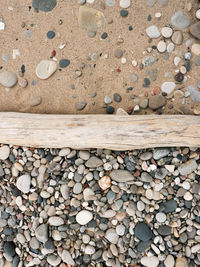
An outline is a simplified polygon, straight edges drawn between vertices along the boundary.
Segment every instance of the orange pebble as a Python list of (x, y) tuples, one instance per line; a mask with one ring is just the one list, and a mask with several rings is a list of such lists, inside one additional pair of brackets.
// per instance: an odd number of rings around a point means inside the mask
[(154, 95), (157, 95), (161, 93), (161, 88), (158, 86), (157, 86), (153, 88), (153, 91)]
[(101, 189), (104, 190), (108, 189), (111, 185), (111, 178), (108, 176), (103, 176), (103, 177), (99, 179), (98, 183)]

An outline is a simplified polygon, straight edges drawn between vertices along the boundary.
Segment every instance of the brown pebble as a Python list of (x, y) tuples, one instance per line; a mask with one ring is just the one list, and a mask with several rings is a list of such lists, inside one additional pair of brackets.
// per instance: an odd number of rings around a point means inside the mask
[(162, 107), (166, 104), (166, 100), (163, 96), (159, 95), (154, 95), (150, 97), (149, 100), (149, 108), (153, 110), (156, 110)]
[(28, 84), (28, 81), (25, 79), (19, 79), (18, 82), (19, 86), (23, 88), (26, 88)]
[(42, 100), (41, 96), (37, 96), (35, 97), (30, 100), (30, 104), (32, 107), (37, 106), (41, 104)]

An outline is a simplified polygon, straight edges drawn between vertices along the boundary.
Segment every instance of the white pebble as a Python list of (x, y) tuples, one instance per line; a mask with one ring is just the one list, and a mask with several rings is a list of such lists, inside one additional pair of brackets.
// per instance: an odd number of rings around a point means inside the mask
[(164, 36), (162, 37), (169, 38), (172, 36), (173, 30), (169, 27), (163, 27), (161, 30), (161, 34)]
[(127, 60), (125, 60), (127, 59), (123, 57), (122, 59), (121, 57), (121, 63), (124, 64), (125, 64)]
[(167, 218), (165, 214), (165, 213), (160, 212), (156, 214), (156, 220), (161, 223), (165, 222)]
[(158, 18), (159, 18), (163, 15), (159, 12), (157, 12), (156, 14), (155, 12), (155, 17)]
[(173, 49), (174, 51), (175, 45), (171, 42), (170, 42), (167, 47), (167, 52), (169, 53), (173, 52)]
[(166, 43), (164, 41), (160, 41), (157, 46), (158, 51), (161, 53), (165, 52), (166, 50)]
[(5, 29), (5, 25), (4, 22), (0, 22), (0, 30), (4, 30)]
[(130, 6), (131, 2), (130, 0), (120, 0), (120, 7), (123, 8), (128, 8)]
[(186, 181), (185, 180), (182, 184), (182, 187), (187, 190), (191, 189), (190, 188), (190, 183)]
[(135, 68), (136, 67), (138, 63), (136, 62), (138, 61), (134, 60), (133, 59), (132, 64)]
[(200, 9), (196, 11), (196, 18), (199, 19), (200, 19)]

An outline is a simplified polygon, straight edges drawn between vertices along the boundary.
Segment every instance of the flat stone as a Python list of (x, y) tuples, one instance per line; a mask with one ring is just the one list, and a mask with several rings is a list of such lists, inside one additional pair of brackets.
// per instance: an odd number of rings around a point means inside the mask
[(117, 244), (119, 237), (117, 234), (115, 229), (108, 229), (105, 234), (105, 238), (111, 243), (113, 244)]
[(162, 225), (160, 226), (159, 227), (157, 230), (158, 232), (161, 236), (167, 236), (171, 234), (172, 228), (170, 226), (166, 225)]
[(65, 68), (69, 66), (70, 64), (70, 60), (66, 59), (61, 59), (59, 62), (60, 69), (61, 68)]
[(188, 27), (189, 27), (190, 23), (190, 20), (181, 10), (179, 11), (174, 14), (173, 15), (171, 18), (171, 24), (175, 27), (180, 29), (184, 29)]
[(164, 82), (161, 86), (162, 93), (163, 92), (169, 94), (171, 94), (175, 88), (176, 86), (177, 85), (173, 82)]
[(76, 194), (80, 194), (82, 191), (82, 184), (80, 183), (76, 183), (73, 188), (73, 193)]
[(146, 241), (145, 242), (150, 240), (152, 237), (152, 233), (151, 229), (147, 226), (147, 224), (143, 222), (140, 222), (136, 224), (134, 231), (137, 238), (142, 241)]
[(32, 237), (30, 241), (29, 242), (30, 247), (33, 249), (38, 249), (40, 245), (36, 237)]
[(44, 243), (48, 240), (48, 236), (49, 232), (48, 229), (48, 225), (46, 224), (42, 224), (36, 228), (35, 233), (37, 240), (43, 243)]
[(151, 183), (153, 179), (152, 178), (150, 174), (146, 172), (142, 172), (141, 176), (139, 178), (140, 181), (144, 182)]
[(13, 257), (15, 254), (15, 244), (11, 241), (7, 242), (5, 242), (3, 246), (4, 254), (5, 252), (8, 256)]
[(125, 234), (125, 230), (126, 230), (125, 226), (120, 224), (120, 226), (119, 224), (116, 228), (116, 231), (117, 235), (122, 236)]
[(52, 226), (59, 226), (64, 224), (64, 222), (63, 218), (57, 216), (53, 216), (49, 218), (48, 223)]
[(174, 200), (172, 199), (165, 202), (161, 203), (160, 203), (159, 207), (159, 211), (166, 213), (170, 213), (175, 211), (177, 207), (177, 202)]
[(152, 242), (152, 240), (150, 240), (146, 242), (142, 241), (140, 241), (137, 246), (137, 251), (142, 252), (142, 253), (146, 251), (145, 250), (149, 248)]
[(174, 257), (171, 255), (167, 255), (167, 256), (164, 262), (165, 267), (174, 267), (175, 263)]
[(190, 160), (185, 163), (181, 165), (180, 165), (178, 169), (181, 175), (186, 175), (190, 174), (195, 170), (196, 170), (198, 166), (195, 160)]
[(160, 32), (157, 26), (153, 25), (151, 27), (150, 25), (147, 29), (146, 27), (146, 33), (148, 36), (148, 37), (152, 39), (160, 37)]
[(166, 99), (161, 95), (152, 95), (154, 96), (150, 96), (149, 101), (149, 108), (153, 110), (159, 109), (160, 108), (166, 105)]
[(0, 148), (0, 160), (5, 160), (9, 157), (10, 151), (10, 150), (9, 146), (5, 145), (1, 147)]
[(146, 56), (142, 61), (142, 63), (145, 67), (153, 65), (156, 61), (156, 58), (153, 56)]
[(67, 184), (63, 184), (62, 186), (61, 184), (60, 191), (62, 196), (66, 201), (69, 197), (69, 189)]
[(47, 60), (43, 60), (37, 65), (36, 70), (36, 74), (39, 79), (47, 79), (56, 71), (57, 67), (56, 63), (53, 61)]
[(75, 265), (74, 259), (73, 261), (71, 254), (66, 250), (63, 250), (61, 256), (63, 262), (73, 266), (74, 265)]
[(159, 265), (159, 261), (157, 257), (155, 256), (145, 256), (141, 258), (141, 262), (144, 266), (149, 267), (157, 267)]
[(99, 167), (103, 165), (103, 161), (97, 157), (93, 156), (85, 163), (86, 167), (91, 168), (95, 168)]
[(169, 154), (170, 150), (166, 148), (156, 148), (158, 149), (154, 149), (153, 152), (153, 158), (156, 160), (158, 160), (165, 157)]
[(125, 170), (114, 170), (112, 171), (111, 171), (110, 175), (111, 179), (117, 182), (129, 182), (134, 180), (134, 177), (133, 176), (129, 171)]
[(176, 259), (175, 267), (188, 267), (189, 265), (187, 259), (185, 257), (181, 257)]
[(190, 32), (195, 38), (200, 39), (200, 21), (199, 21), (195, 23), (190, 26)]
[(117, 48), (114, 52), (114, 56), (117, 58), (121, 58), (123, 54), (123, 51), (122, 50), (118, 48), (118, 50)]
[(183, 35), (181, 31), (175, 31), (172, 36), (172, 38), (171, 38), (173, 43), (177, 45), (181, 45), (183, 41)]
[(163, 27), (161, 30), (161, 32), (162, 36), (166, 38), (170, 38), (172, 36), (173, 32), (173, 30), (169, 27)]
[(21, 176), (17, 179), (16, 186), (20, 191), (21, 191), (26, 194), (29, 193), (30, 189), (31, 182), (31, 178), (29, 174), (26, 174)]
[(79, 11), (79, 16), (78, 21), (79, 19), (79, 24), (80, 28), (90, 30), (96, 30), (100, 27), (106, 22), (105, 17), (103, 13), (95, 9), (86, 7), (87, 6), (80, 6)]
[(195, 88), (195, 87), (191, 85), (191, 86), (188, 87), (187, 90), (190, 94), (190, 98), (193, 99), (191, 100), (197, 103), (199, 103), (200, 101), (200, 91), (196, 89)]
[(158, 168), (157, 170), (156, 168), (155, 174), (155, 178), (160, 179), (164, 179), (168, 173), (167, 169), (163, 168)]
[(57, 1), (55, 0), (32, 0), (32, 4), (33, 8), (36, 8), (34, 9), (39, 10), (44, 12), (48, 12), (53, 10), (57, 3)]
[(90, 222), (93, 218), (93, 216), (91, 212), (87, 210), (83, 210), (81, 211), (76, 215), (76, 219), (77, 223), (81, 225), (85, 225)]
[(58, 256), (56, 256), (53, 254), (49, 255), (47, 257), (47, 262), (52, 266), (58, 266), (61, 262), (61, 258)]
[(1, 72), (0, 75), (0, 84), (5, 87), (8, 88), (10, 88), (14, 86), (17, 82), (17, 77), (13, 72), (9, 71), (3, 71), (5, 72)]
[(165, 214), (166, 213), (160, 212), (156, 214), (156, 220), (160, 223), (161, 223), (165, 222), (167, 218)]
[(75, 108), (76, 106), (76, 110), (81, 111), (82, 110), (86, 107), (87, 103), (88, 102), (82, 101), (77, 103), (76, 102)]
[(166, 51), (167, 47), (166, 43), (163, 41), (159, 41), (157, 45), (157, 49), (160, 53), (164, 53)]
[(191, 50), (191, 51), (194, 55), (199, 56), (200, 56), (200, 44), (194, 43), (193, 45), (192, 43)]
[(130, 7), (131, 3), (131, 1), (129, 0), (120, 0), (120, 6), (121, 8), (125, 8), (125, 9), (129, 7)]
[(41, 104), (42, 100), (41, 96), (35, 96), (37, 97), (33, 97), (30, 101), (30, 103), (29, 101), (30, 106), (35, 107), (33, 106), (37, 106)]

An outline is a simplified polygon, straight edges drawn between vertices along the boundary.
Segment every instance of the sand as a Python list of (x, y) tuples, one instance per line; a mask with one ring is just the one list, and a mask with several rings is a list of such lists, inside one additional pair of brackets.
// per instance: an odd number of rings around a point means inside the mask
[[(107, 22), (113, 18), (113, 22), (98, 29), (97, 34), (94, 38), (88, 38), (86, 30), (79, 29), (78, 18), (79, 4), (75, 1), (63, 0), (57, 1), (57, 6), (50, 12), (35, 12), (30, 1), (20, 0), (4, 0), (4, 4), (0, 8), (0, 17), (4, 18), (5, 30), (0, 32), (0, 53), (8, 54), (10, 59), (7, 63), (0, 58), (0, 65), (2, 70), (10, 70), (18, 74), (21, 69), (21, 64), (25, 65), (25, 72), (24, 76), (28, 81), (27, 88), (21, 88), (18, 84), (8, 91), (0, 85), (0, 111), (8, 111), (40, 113), (87, 114), (105, 113), (104, 95), (112, 97), (114, 93), (119, 93), (123, 100), (119, 103), (114, 102), (110, 104), (116, 109), (120, 107), (126, 110), (129, 107), (133, 107), (143, 99), (145, 93), (150, 96), (154, 87), (159, 86), (166, 81), (174, 81), (175, 70), (177, 69), (172, 62), (175, 55), (187, 52), (185, 42), (180, 46), (176, 46), (175, 51), (170, 55), (168, 60), (164, 59), (163, 55), (155, 50), (149, 54), (145, 49), (157, 44), (161, 38), (155, 39), (149, 44), (145, 31), (148, 26), (155, 25), (160, 29), (165, 26), (170, 24), (170, 18), (176, 11), (181, 10), (195, 22), (195, 14), (198, 4), (194, 0), (192, 11), (187, 11), (185, 0), (169, 0), (167, 7), (161, 7), (158, 3), (153, 7), (147, 7), (146, 0), (134, 0), (128, 9), (129, 15), (125, 18), (120, 17), (120, 8), (117, 0), (114, 7), (105, 6), (105, 1), (98, 0), (92, 5), (87, 4), (87, 6), (96, 8), (104, 13)], [(47, 80), (39, 80), (35, 73), (36, 66), (42, 59), (49, 59), (53, 50), (56, 50), (57, 64), (61, 58), (69, 59), (71, 63), (68, 67), (57, 71)], [(166, 114), (180, 113), (193, 114), (193, 109), (199, 106), (187, 98), (183, 105), (181, 99), (170, 98), (162, 112)], [(188, 85), (198, 86), (199, 72), (192, 57), (191, 64), (191, 71), (186, 74), (188, 81), (176, 86), (176, 90), (180, 88), (184, 92)], [(143, 82), (146, 71), (153, 68), (159, 69), (156, 81), (151, 81), (149, 88), (143, 88)], [(140, 70), (139, 66), (145, 55), (155, 55), (158, 61), (151, 67)], [(123, 56), (127, 60), (126, 64), (122, 64), (120, 59), (114, 57), (115, 48), (121, 48), (124, 52)], [(30, 100), (37, 96), (42, 96), (42, 103), (35, 107), (30, 107)], [(75, 104), (80, 101), (87, 101), (87, 106), (81, 111), (76, 111)], [(82, 63), (86, 64), (81, 77), (76, 77), (76, 72)], [(130, 72), (138, 75), (138, 82), (134, 83), (130, 81)], [(49, 40), (46, 35), (49, 30), (53, 30), (56, 34), (54, 39)], [(13, 49), (19, 49), (20, 55), (16, 59), (12, 58)], [(89, 60), (88, 56), (94, 53), (100, 55), (96, 61)], [(140, 110), (137, 114), (154, 113), (150, 109)], [(101, 41), (101, 35), (106, 31), (108, 35), (107, 39)], [(187, 29), (183, 31), (185, 39), (190, 39)], [(28, 30), (32, 30), (31, 35), (25, 39), (24, 34)], [(172, 78), (165, 78), (165, 72), (171, 72)], [(134, 68), (131, 62), (135, 59), (139, 65)], [(156, 11), (162, 14), (160, 19), (155, 18)], [(127, 94), (126, 90), (129, 86), (135, 88)], [(152, 21), (147, 21), (148, 15), (152, 15)], [(173, 109), (168, 109), (169, 103), (173, 104)], [(61, 44), (66, 44), (65, 48), (59, 49)], [(129, 31), (129, 25), (133, 25), (133, 30)], [(131, 93), (136, 99), (130, 98)], [(24, 29), (21, 24), (25, 23)], [(120, 69), (120, 74), (116, 69)], [(63, 23), (59, 24), (60, 19)], [(119, 40), (123, 43), (118, 44)]]

